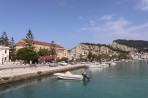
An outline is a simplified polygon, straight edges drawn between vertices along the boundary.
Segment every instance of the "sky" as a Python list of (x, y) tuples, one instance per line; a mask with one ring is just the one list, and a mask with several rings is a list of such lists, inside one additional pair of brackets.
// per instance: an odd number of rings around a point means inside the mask
[(148, 0), (0, 0), (0, 35), (5, 31), (9, 38), (14, 37), (16, 44), (20, 40), (25, 37), (30, 28), (34, 36), (34, 40), (42, 41), (45, 42), (49, 42), (53, 41), (58, 44), (62, 45), (66, 49), (71, 49), (80, 43), (86, 43), (84, 42), (92, 43), (111, 44), (113, 40), (119, 39), (136, 40), (148, 40)]

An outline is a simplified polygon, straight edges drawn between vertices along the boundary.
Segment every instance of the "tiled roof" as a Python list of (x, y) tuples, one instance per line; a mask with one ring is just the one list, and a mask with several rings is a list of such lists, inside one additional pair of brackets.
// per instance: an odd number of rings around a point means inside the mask
[(16, 46), (22, 46), (26, 43), (24, 42), (19, 42), (14, 45)]
[[(47, 46), (51, 46), (51, 43), (44, 42), (33, 40), (33, 43), (38, 45)], [(27, 39), (23, 39), (17, 43), (16, 42), (16, 46), (24, 46), (24, 45), (27, 41)], [(55, 44), (55, 47), (58, 48), (62, 48), (65, 49), (63, 47), (57, 44)]]

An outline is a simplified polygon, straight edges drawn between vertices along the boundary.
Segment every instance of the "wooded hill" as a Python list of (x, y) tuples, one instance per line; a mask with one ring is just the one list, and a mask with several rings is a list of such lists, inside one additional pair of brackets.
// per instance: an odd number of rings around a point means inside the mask
[(148, 52), (148, 41), (140, 40), (131, 40), (117, 39), (119, 40), (114, 40), (115, 43), (116, 41), (116, 43), (124, 45), (138, 49), (140, 53), (142, 51), (143, 52)]
[(79, 43), (81, 44), (93, 46), (99, 46), (99, 47), (103, 46), (107, 47), (113, 51), (115, 51), (121, 53), (128, 53), (128, 52), (118, 49), (112, 47), (112, 46), (104, 44), (100, 44), (90, 43)]

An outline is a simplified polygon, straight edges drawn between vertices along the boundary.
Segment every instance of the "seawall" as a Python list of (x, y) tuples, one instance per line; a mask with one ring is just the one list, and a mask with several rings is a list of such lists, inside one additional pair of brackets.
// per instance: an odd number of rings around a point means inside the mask
[(84, 68), (86, 66), (82, 65), (67, 65), (69, 66), (54, 67), (55, 68), (51, 67), (47, 67), (46, 70), (42, 70), (42, 69), (35, 70), (32, 72), (33, 71), (27, 72), (26, 70), (26, 72), (22, 74), (18, 72), (17, 74), (15, 71), (15, 69), (12, 70), (16, 73), (14, 74), (12, 75), (11, 73), (6, 76), (5, 75), (3, 76), (0, 74), (1, 75), (0, 80), (0, 86), (2, 84), (9, 83), (17, 81), (29, 79), (37, 77), (39, 77), (47, 75), (52, 75), (54, 73), (67, 71), (76, 69), (80, 68)]

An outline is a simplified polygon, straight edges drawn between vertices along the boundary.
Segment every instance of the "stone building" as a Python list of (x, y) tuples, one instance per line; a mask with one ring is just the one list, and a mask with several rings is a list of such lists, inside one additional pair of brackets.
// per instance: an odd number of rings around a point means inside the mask
[[(55, 45), (55, 49), (57, 54), (57, 58), (62, 59), (60, 58), (67, 57), (65, 58), (70, 58), (69, 52), (65, 49), (63, 49), (65, 48), (57, 44), (53, 44)], [(50, 43), (44, 42), (33, 40), (33, 44), (34, 44), (35, 51), (39, 51), (39, 49), (43, 49), (44, 48), (50, 50), (50, 48), (52, 44)], [(16, 51), (18, 51), (18, 49), (23, 48), (27, 43), (27, 39), (22, 39), (17, 43), (16, 43), (15, 47), (16, 45)]]

